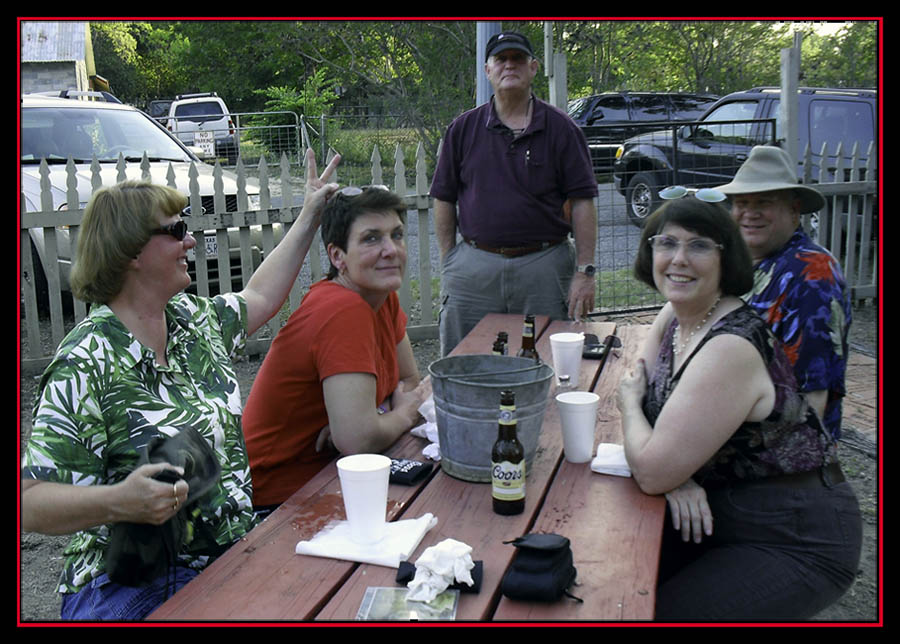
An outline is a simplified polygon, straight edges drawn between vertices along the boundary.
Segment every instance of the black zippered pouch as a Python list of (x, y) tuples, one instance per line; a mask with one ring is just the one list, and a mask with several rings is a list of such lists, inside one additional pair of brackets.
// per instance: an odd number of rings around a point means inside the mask
[(555, 601), (565, 596), (582, 601), (569, 593), (569, 588), (575, 583), (577, 572), (573, 563), (573, 556), (569, 539), (561, 535), (550, 533), (532, 533), (504, 543), (511, 544), (518, 548), (515, 556), (501, 583), (501, 593), (511, 599), (531, 601)]

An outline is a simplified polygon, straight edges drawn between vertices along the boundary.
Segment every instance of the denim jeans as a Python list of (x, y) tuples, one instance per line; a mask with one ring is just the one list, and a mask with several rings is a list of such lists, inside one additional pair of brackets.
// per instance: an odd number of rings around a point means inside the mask
[(809, 619), (841, 597), (856, 577), (861, 550), (862, 524), (857, 500), (849, 483), (845, 482), (830, 487), (798, 488), (787, 486), (760, 486), (751, 484), (708, 491), (707, 496), (713, 516), (713, 535), (699, 544), (681, 542), (680, 532), (673, 529), (667, 512), (655, 617), (659, 621), (713, 621), (740, 620), (791, 621)]
[(136, 587), (125, 586), (111, 581), (105, 573), (94, 579), (77, 593), (62, 595), (61, 619), (67, 620), (113, 621), (118, 620), (142, 620), (199, 573), (194, 570), (183, 567), (175, 567), (165, 576), (156, 579), (146, 586)]

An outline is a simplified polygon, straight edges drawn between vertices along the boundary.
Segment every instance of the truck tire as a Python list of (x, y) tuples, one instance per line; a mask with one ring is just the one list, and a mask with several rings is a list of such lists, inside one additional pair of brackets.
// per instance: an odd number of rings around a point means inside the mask
[(652, 175), (648, 173), (640, 172), (633, 175), (628, 184), (626, 195), (627, 214), (631, 222), (638, 227), (643, 227), (647, 219), (660, 205), (659, 189)]

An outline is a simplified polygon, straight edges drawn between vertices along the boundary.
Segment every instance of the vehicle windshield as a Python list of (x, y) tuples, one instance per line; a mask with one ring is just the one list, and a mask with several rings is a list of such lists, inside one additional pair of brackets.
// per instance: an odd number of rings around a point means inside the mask
[(574, 120), (576, 120), (582, 116), (590, 104), (590, 97), (584, 98), (574, 99), (568, 102), (567, 109), (568, 116)]
[(95, 154), (98, 162), (115, 162), (121, 156), (127, 160), (141, 159), (145, 151), (149, 160), (165, 160), (188, 162), (193, 159), (169, 135), (140, 111), (98, 109), (75, 107), (36, 107), (22, 109), (21, 124), (21, 162), (38, 162), (42, 157), (51, 162), (62, 162), (71, 157), (77, 162), (90, 162)]

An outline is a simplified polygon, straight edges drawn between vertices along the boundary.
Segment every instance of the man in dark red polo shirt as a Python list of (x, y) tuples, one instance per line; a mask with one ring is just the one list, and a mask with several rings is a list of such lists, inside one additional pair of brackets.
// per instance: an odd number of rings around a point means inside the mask
[(593, 201), (598, 192), (584, 135), (566, 113), (533, 96), (531, 85), (539, 66), (528, 39), (514, 31), (494, 35), (487, 44), (485, 71), (495, 93), (490, 102), (460, 115), (449, 127), (443, 142), (430, 194), (434, 198), (435, 228), (441, 256), (442, 294), (440, 326), (443, 355), (448, 354), (485, 314), (493, 312), (547, 315), (554, 319), (581, 318), (594, 308), (594, 263), (596, 248), (596, 211)]

